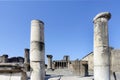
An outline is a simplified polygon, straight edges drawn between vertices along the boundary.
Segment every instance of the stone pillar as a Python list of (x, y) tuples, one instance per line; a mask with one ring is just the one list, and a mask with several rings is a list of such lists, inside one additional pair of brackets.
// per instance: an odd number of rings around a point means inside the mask
[(47, 69), (48, 67), (48, 69), (52, 69), (52, 57), (54, 56), (50, 55), (47, 55), (48, 61)]
[(29, 49), (25, 48), (24, 51), (25, 52), (24, 55), (24, 63), (29, 63), (30, 62), (29, 57)]
[(109, 49), (108, 34), (108, 21), (111, 17), (111, 14), (108, 12), (103, 12), (97, 15), (96, 16), (94, 19), (94, 80), (110, 80), (110, 56)]
[(7, 63), (8, 59), (8, 55), (7, 54), (3, 54), (5, 55), (2, 55), (2, 61), (3, 63)]
[(29, 49), (25, 48), (24, 51), (25, 52), (24, 55), (24, 61), (25, 69), (26, 71), (30, 71), (30, 61), (29, 57), (30, 59), (29, 54)]
[(31, 23), (31, 34), (30, 49), (30, 64), (32, 71), (31, 76), (31, 80), (45, 80), (45, 53), (44, 38), (44, 23), (42, 21), (38, 20), (32, 20)]
[(55, 69), (55, 62), (53, 62), (52, 65), (52, 69)]
[(63, 69), (63, 61), (61, 61), (61, 65)]
[(59, 68), (59, 64), (57, 60), (57, 68)]
[(59, 61), (58, 63), (58, 69), (59, 67)]

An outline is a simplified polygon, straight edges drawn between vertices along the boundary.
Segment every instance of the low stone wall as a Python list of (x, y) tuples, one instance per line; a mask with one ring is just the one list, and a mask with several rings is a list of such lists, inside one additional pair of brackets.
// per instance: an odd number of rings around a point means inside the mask
[(0, 73), (0, 80), (27, 80), (27, 78), (26, 74), (22, 72), (17, 72), (19, 73)]
[(0, 80), (27, 80), (27, 75), (25, 71), (24, 70), (24, 65), (19, 64), (15, 63), (0, 63)]

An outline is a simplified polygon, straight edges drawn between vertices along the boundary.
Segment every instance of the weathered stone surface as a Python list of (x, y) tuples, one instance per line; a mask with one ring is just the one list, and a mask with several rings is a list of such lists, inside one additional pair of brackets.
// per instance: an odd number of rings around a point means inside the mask
[(94, 60), (93, 57), (94, 55), (92, 51), (91, 53), (90, 53), (84, 57), (83, 56), (82, 61), (87, 61), (88, 63), (88, 75), (93, 75)]
[(33, 61), (44, 61), (44, 26), (43, 28), (44, 25), (42, 21), (38, 20), (32, 20), (31, 23), (31, 39), (30, 43), (31, 41), (30, 46), (30, 60)]
[(54, 56), (50, 55), (47, 55), (48, 61), (47, 69), (48, 67), (48, 69), (52, 69), (52, 57)]
[(109, 48), (108, 33), (108, 20), (109, 20), (111, 16), (109, 12), (105, 12), (101, 13), (97, 15), (96, 16), (94, 19), (94, 80), (110, 80), (110, 57)]
[(111, 14), (108, 12), (104, 12), (100, 13), (94, 17), (93, 21), (97, 20), (96, 19), (104, 17), (105, 18), (109, 20), (111, 18)]
[(114, 72), (118, 72), (119, 71), (120, 73), (120, 50), (117, 49), (113, 49), (111, 52), (111, 71)]
[(25, 51), (24, 56), (24, 63), (30, 63), (30, 61), (29, 57), (30, 59), (29, 54), (29, 49), (26, 48), (24, 51)]
[(30, 58), (29, 54), (30, 56), (29, 50), (31, 50), (26, 48), (24, 51), (25, 51), (24, 56), (24, 66), (26, 71), (30, 71)]
[(63, 60), (68, 61), (70, 61), (70, 56), (66, 55), (63, 57)]
[(0, 63), (0, 80), (27, 80), (27, 75), (25, 71), (24, 73), (23, 66), (23, 65), (16, 63)]
[(22, 57), (12, 57), (7, 59), (9, 60), (6, 62), (11, 63), (24, 63), (24, 58)]
[(8, 56), (9, 55), (5, 54), (1, 56), (0, 57), (0, 63), (4, 63), (8, 62)]
[(31, 62), (31, 68), (33, 69), (31, 75), (31, 80), (44, 80), (45, 79), (45, 75), (44, 68), (45, 67), (44, 62)]
[(19, 73), (0, 73), (0, 80), (27, 80), (27, 76), (24, 76), (23, 78), (23, 73), (21, 72)]
[(45, 78), (45, 55), (44, 57), (45, 53), (45, 49), (44, 46), (45, 48), (44, 43), (44, 26), (43, 28), (44, 24), (42, 21), (38, 20), (32, 20), (31, 23), (31, 32), (30, 47), (30, 65), (32, 69), (31, 78), (31, 80), (44, 80)]
[(23, 65), (22, 64), (14, 63), (0, 63), (0, 72), (21, 72), (23, 68)]
[(120, 80), (120, 72), (115, 72), (116, 78), (116, 80)]
[(54, 77), (47, 80), (93, 80), (93, 77), (84, 77), (72, 76), (57, 76), (59, 77)]

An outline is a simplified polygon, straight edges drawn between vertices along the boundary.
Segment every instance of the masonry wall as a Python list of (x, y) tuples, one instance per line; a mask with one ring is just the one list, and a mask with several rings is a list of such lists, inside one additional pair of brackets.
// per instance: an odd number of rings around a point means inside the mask
[(88, 63), (86, 61), (74, 60), (76, 61), (71, 61), (69, 64), (69, 68), (68, 66), (69, 70), (71, 70), (73, 73), (73, 75), (82, 76), (87, 76), (88, 74)]
[(73, 73), (75, 75), (80, 75), (80, 64), (79, 60), (74, 60), (76, 61), (71, 61), (70, 66), (69, 64), (69, 68)]
[(93, 58), (93, 52), (90, 53), (85, 57), (81, 60), (84, 61), (88, 61), (88, 73), (89, 75), (93, 75), (93, 69), (94, 65)]
[(120, 72), (120, 50), (118, 49), (113, 49), (111, 52), (111, 71), (114, 72)]
[(27, 80), (27, 75), (25, 73), (21, 72), (17, 73), (0, 73), (0, 80)]
[[(114, 71), (115, 72), (120, 72), (120, 49), (111, 49), (110, 52), (111, 56), (110, 57), (110, 71), (113, 76)], [(95, 54), (91, 53), (89, 54), (82, 59), (82, 61), (88, 61), (88, 71), (89, 75), (93, 75), (93, 68), (94, 68), (93, 55)]]

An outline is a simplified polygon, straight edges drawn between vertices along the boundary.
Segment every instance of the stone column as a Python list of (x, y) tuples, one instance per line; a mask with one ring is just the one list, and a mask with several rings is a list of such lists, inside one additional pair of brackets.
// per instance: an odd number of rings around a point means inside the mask
[(53, 62), (52, 65), (52, 69), (55, 69), (55, 64), (57, 63)]
[(94, 21), (94, 80), (110, 80), (110, 57), (109, 48), (108, 33), (108, 21), (111, 17), (111, 14), (108, 12), (103, 12), (95, 16)]
[(29, 57), (30, 59), (29, 54), (29, 49), (25, 48), (24, 51), (25, 52), (24, 55), (24, 61), (25, 69), (26, 71), (30, 71), (30, 61)]
[(59, 70), (59, 61), (57, 61), (57, 64)]
[(25, 52), (24, 55), (24, 63), (29, 63), (30, 62), (29, 59), (29, 49), (25, 48), (24, 51)]
[(50, 55), (47, 55), (48, 61), (47, 69), (48, 67), (48, 69), (52, 69), (52, 57), (54, 56)]
[(61, 61), (61, 65), (63, 69), (63, 61)]
[(2, 55), (2, 61), (3, 63), (7, 63), (8, 59), (8, 55), (7, 54), (3, 54), (5, 55)]
[(57, 68), (59, 68), (59, 64), (57, 60)]
[(31, 23), (31, 34), (30, 49), (30, 64), (32, 71), (31, 76), (31, 80), (45, 80), (45, 55), (44, 57), (45, 53), (44, 38), (44, 23), (42, 21), (38, 20), (32, 20)]

